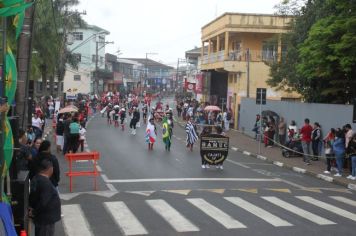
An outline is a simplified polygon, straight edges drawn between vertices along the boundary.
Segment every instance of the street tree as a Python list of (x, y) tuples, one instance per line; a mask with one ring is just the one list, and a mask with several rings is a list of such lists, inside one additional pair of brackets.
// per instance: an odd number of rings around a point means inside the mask
[[(297, 12), (294, 8), (288, 12), (294, 12), (295, 18), (291, 25), (291, 32), (283, 36), (282, 40), (287, 46), (287, 51), (280, 62), (271, 65), (271, 78), (266, 82), (271, 86), (283, 91), (295, 91), (301, 94), (304, 100), (308, 102), (343, 103), (349, 102), (351, 97), (355, 95), (352, 84), (352, 78), (355, 78), (353, 69), (355, 64), (355, 53), (354, 36), (355, 1), (351, 1), (343, 0), (339, 1), (333, 0), (308, 0), (302, 8)], [(282, 10), (281, 12), (286, 12), (286, 6)], [(289, 1), (284, 1), (287, 6)]]

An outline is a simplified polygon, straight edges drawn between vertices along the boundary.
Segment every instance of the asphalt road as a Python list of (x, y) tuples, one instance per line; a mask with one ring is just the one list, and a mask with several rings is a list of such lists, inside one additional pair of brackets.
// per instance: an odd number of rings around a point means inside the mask
[[(161, 124), (157, 124), (159, 135), (153, 151), (148, 151), (144, 136), (145, 127), (138, 128), (137, 134), (133, 136), (127, 128), (124, 132), (106, 124), (106, 119), (97, 116), (89, 122), (87, 136), (87, 149), (100, 151), (101, 155), (99, 163), (101, 174), (99, 178), (99, 191), (92, 192), (92, 179), (85, 177), (75, 178), (73, 194), (68, 192), (68, 181), (64, 174), (66, 168), (64, 160), (60, 160), (63, 170), (60, 187), (62, 202), (63, 219), (56, 226), (56, 235), (219, 235), (355, 235), (356, 219), (356, 200), (355, 193), (339, 186), (288, 170), (230, 150), (228, 159), (224, 162), (224, 170), (211, 169), (202, 169), (198, 146), (191, 152), (185, 148), (185, 134), (183, 129), (177, 125), (175, 127), (172, 147), (170, 152), (165, 151), (161, 137)], [(77, 163), (79, 168), (84, 168), (92, 163)]]

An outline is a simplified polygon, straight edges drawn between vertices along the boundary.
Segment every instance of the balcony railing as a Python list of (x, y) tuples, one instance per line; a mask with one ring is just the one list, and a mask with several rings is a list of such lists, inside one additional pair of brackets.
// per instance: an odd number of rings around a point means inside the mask
[[(203, 56), (201, 63), (204, 65), (205, 64), (209, 64), (218, 62), (229, 61), (241, 61), (245, 62), (248, 61), (248, 57), (247, 50), (243, 50), (245, 51), (230, 51), (227, 56), (227, 58), (224, 57), (224, 51), (220, 51), (216, 53), (211, 53), (210, 56), (208, 55)], [(263, 61), (270, 62), (276, 62), (278, 59), (278, 55), (277, 51), (269, 50), (249, 50), (250, 56), (249, 60), (252, 62), (259, 62)], [(282, 55), (283, 57), (283, 53), (282, 51)]]

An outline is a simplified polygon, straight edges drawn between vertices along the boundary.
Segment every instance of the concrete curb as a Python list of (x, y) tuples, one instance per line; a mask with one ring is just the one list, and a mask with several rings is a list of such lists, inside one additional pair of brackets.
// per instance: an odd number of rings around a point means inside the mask
[[(305, 174), (325, 181), (327, 182), (331, 182), (344, 187), (348, 188), (348, 189), (356, 191), (356, 184), (354, 184), (346, 183), (330, 176), (324, 175), (298, 167), (289, 165), (285, 163), (277, 161), (270, 160), (268, 157), (263, 156), (244, 150), (239, 149), (241, 148), (235, 147), (231, 147), (231, 151), (232, 150), (236, 152), (239, 152), (247, 156), (256, 158), (275, 165), (284, 168), (289, 169), (293, 171), (301, 174)], [(184, 128), (184, 127), (174, 116), (174, 120), (179, 126)]]

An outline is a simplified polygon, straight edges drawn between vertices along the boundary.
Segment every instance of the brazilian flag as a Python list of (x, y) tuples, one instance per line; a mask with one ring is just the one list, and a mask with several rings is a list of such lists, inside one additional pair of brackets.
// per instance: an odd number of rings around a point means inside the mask
[(8, 117), (5, 118), (4, 141), (4, 145), (3, 149), (4, 153), (4, 158), (5, 160), (3, 170), (1, 170), (2, 176), (0, 177), (4, 178), (11, 164), (13, 153), (13, 148), (14, 144), (12, 131), (10, 123), (8, 119)]
[(17, 74), (16, 61), (14, 56), (12, 52), (10, 47), (7, 47), (7, 51), (5, 59), (6, 61), (6, 68), (5, 66), (6, 72), (5, 70), (6, 76), (6, 87), (5, 92), (6, 96), (8, 99), (8, 103), (10, 106), (13, 102), (15, 98), (15, 96), (17, 85)]
[(0, 4), (0, 16), (6, 17), (11, 16), (13, 16), (19, 13), (24, 12), (26, 8), (27, 8), (33, 4), (33, 2), (27, 3), (23, 0), (3, 0)]
[(3, 0), (0, 4), (0, 16), (6, 17), (9, 16), (15, 16), (13, 20), (13, 25), (16, 29), (16, 39), (17, 39), (22, 29), (23, 24), (25, 15), (25, 10), (34, 3), (32, 2), (26, 3), (25, 0)]

